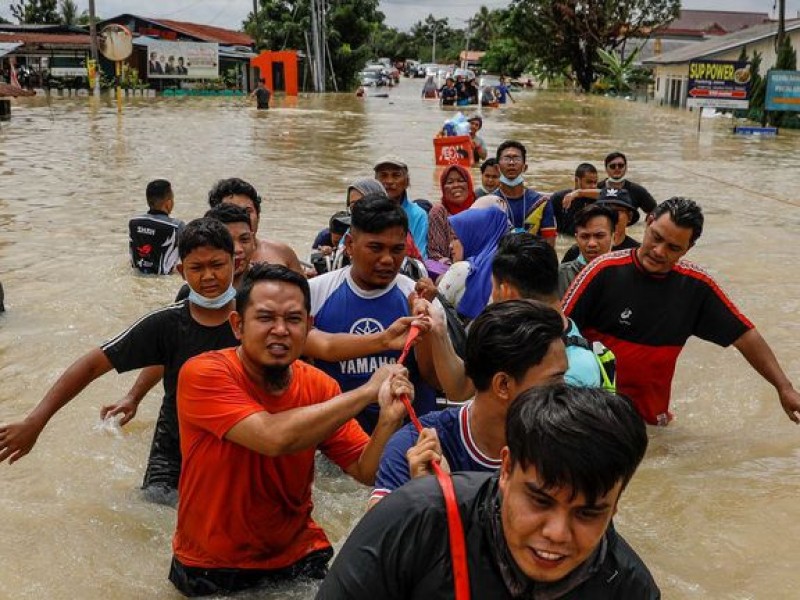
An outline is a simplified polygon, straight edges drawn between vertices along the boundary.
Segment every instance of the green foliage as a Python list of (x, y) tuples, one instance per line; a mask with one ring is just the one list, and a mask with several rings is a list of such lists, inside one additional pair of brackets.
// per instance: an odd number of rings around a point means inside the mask
[(501, 38), (492, 42), (483, 58), (481, 65), (483, 69), (493, 73), (506, 74), (512, 77), (517, 77), (526, 71), (532, 70), (531, 65), (528, 61), (528, 57), (521, 54), (519, 45), (514, 39), (508, 38)]
[[(327, 12), (327, 32), (330, 57), (336, 77), (336, 85), (341, 90), (354, 87), (360, 70), (372, 54), (371, 42), (374, 32), (384, 19), (384, 15), (377, 10), (379, 0), (329, 0)], [(295, 49), (306, 52), (306, 33), (311, 30), (311, 5), (309, 0), (260, 0), (260, 7), (256, 15), (250, 14), (244, 24), (245, 31), (258, 41), (258, 50), (272, 50)], [(330, 80), (330, 72), (326, 64), (326, 71)]]
[(74, 0), (60, 0), (59, 4), (60, 22), (62, 25), (73, 26), (78, 24), (78, 7)]
[[(88, 10), (84, 10), (80, 15), (77, 20), (76, 24), (80, 26), (89, 26), (91, 23), (91, 18)], [(103, 20), (102, 17), (95, 15), (94, 22), (96, 23)]]
[(638, 47), (626, 59), (614, 51), (610, 52), (601, 48), (597, 50), (602, 63), (598, 67), (602, 77), (594, 82), (592, 89), (598, 92), (605, 93), (610, 91), (618, 93), (625, 93), (649, 83), (652, 77), (650, 71), (636, 66), (635, 62), (642, 47)]
[(680, 0), (625, 0), (588, 3), (575, 0), (513, 0), (506, 21), (506, 33), (518, 44), (517, 54), (540, 63), (544, 72), (552, 74), (567, 72), (587, 92), (596, 78), (596, 67), (600, 64), (599, 49), (613, 50), (621, 46), (629, 37), (646, 37), (650, 30), (675, 18), (680, 8)]
[(13, 17), (17, 19), (20, 24), (55, 24), (60, 22), (60, 18), (57, 9), (57, 0), (17, 0), (11, 4), (10, 9)]

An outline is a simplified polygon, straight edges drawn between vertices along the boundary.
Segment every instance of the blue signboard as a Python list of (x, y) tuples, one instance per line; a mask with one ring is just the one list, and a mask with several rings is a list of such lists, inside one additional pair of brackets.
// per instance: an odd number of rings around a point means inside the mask
[(766, 101), (765, 106), (767, 111), (800, 111), (800, 71), (769, 71), (767, 79), (766, 96)]

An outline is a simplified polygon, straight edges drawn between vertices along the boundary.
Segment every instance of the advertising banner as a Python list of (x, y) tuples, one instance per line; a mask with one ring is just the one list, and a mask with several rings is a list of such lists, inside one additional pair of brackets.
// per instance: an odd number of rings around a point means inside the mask
[(218, 54), (218, 43), (185, 42), (153, 40), (148, 45), (148, 61), (147, 74), (148, 78), (189, 79), (215, 79), (219, 77)]
[(770, 71), (768, 74), (766, 92), (766, 101), (765, 106), (767, 111), (800, 111), (800, 71)]
[(750, 85), (752, 77), (750, 63), (743, 61), (691, 61), (689, 67), (687, 107), (702, 107), (740, 109), (745, 109), (749, 108)]

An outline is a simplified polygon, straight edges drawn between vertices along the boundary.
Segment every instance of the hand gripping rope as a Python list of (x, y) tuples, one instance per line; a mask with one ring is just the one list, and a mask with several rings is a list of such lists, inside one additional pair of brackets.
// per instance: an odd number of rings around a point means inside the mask
[[(456, 600), (470, 600), (469, 576), (467, 562), (467, 554), (463, 527), (454, 488), (451, 477), (443, 471), (438, 462), (432, 462), (432, 467), (442, 491), (444, 498), (447, 518), (451, 557), (453, 567), (455, 594)], [(403, 364), (414, 342), (420, 333), (420, 329), (412, 324), (398, 362)], [(423, 428), (412, 406), (408, 394), (403, 394), (400, 398), (404, 405), (412, 422), (419, 434)]]

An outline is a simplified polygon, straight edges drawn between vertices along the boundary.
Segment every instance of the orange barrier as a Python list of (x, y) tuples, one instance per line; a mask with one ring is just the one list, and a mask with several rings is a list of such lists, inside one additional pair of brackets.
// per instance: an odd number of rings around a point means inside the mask
[(474, 165), (473, 146), (470, 136), (447, 136), (443, 137), (437, 137), (433, 139), (436, 164), (445, 166), (455, 164), (469, 168)]

